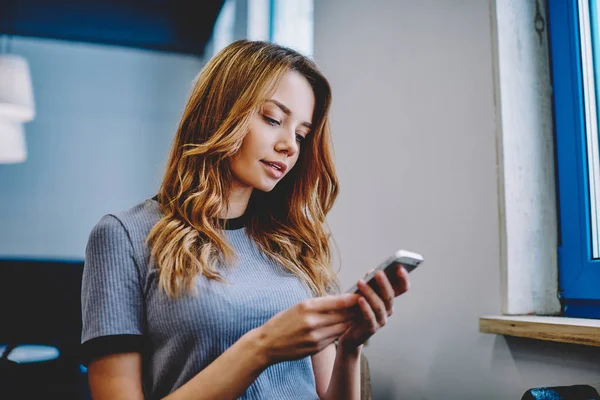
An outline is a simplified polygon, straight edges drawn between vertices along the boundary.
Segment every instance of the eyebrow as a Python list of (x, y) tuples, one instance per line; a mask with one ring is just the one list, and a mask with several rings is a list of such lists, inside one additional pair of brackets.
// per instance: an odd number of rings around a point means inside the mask
[[(290, 116), (292, 113), (290, 109), (279, 101), (272, 99), (268, 99), (267, 102), (270, 102), (274, 104), (280, 108), (286, 115)], [(300, 124), (310, 129), (312, 129), (312, 124), (308, 122), (303, 122)]]

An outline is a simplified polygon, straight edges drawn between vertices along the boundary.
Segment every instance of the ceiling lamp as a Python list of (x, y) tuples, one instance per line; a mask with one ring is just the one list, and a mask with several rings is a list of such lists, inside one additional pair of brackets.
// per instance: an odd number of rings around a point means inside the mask
[(25, 161), (27, 155), (23, 124), (34, 119), (35, 111), (34, 98), (31, 77), (27, 60), (20, 56), (12, 54), (0, 54), (0, 163), (16, 163)]
[(31, 77), (27, 61), (24, 57), (12, 54), (0, 54), (0, 118), (7, 118), (15, 121), (26, 122), (33, 120), (35, 113), (34, 101)]

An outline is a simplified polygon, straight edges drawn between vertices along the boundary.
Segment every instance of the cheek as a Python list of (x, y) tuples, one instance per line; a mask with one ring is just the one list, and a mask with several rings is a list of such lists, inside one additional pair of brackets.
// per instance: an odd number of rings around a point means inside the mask
[(243, 139), (241, 147), (239, 153), (242, 157), (247, 157), (255, 155), (260, 150), (261, 146), (261, 139), (260, 130), (255, 127), (251, 125), (248, 132)]
[(244, 164), (249, 159), (252, 154), (253, 143), (252, 142), (252, 138), (249, 133), (243, 140), (242, 144), (239, 150), (235, 156), (233, 162), (240, 166)]
[(237, 179), (245, 182), (256, 172), (254, 172), (258, 165), (256, 162), (258, 156), (257, 149), (256, 136), (251, 130), (245, 137), (237, 154), (231, 159), (231, 168), (233, 173)]

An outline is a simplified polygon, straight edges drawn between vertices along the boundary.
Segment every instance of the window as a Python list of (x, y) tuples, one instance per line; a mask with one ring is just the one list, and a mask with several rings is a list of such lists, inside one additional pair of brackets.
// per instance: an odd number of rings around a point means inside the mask
[(305, 55), (312, 57), (314, 46), (314, 0), (271, 0), (272, 19), (271, 24), (271, 41), (294, 49)]
[(549, 23), (552, 58), (552, 73), (554, 97), (560, 226), (560, 238), (558, 251), (559, 271), (559, 291), (565, 316), (574, 317), (600, 318), (600, 159), (598, 133), (598, 112), (600, 69), (600, 38), (598, 30), (598, 16), (596, 0), (549, 0)]
[(312, 56), (313, 52), (314, 28), (314, 0), (226, 0), (214, 28), (211, 48), (208, 54), (215, 54), (230, 43), (238, 39), (260, 40), (269, 41), (292, 48), (308, 56)]

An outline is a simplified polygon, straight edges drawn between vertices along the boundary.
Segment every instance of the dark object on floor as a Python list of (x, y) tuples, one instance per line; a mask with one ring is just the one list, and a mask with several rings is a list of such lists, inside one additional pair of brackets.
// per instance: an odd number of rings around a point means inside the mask
[(542, 388), (536, 388), (528, 390), (523, 396), (521, 400), (600, 400), (600, 396), (596, 389), (588, 385), (575, 385), (573, 386), (562, 386)]

